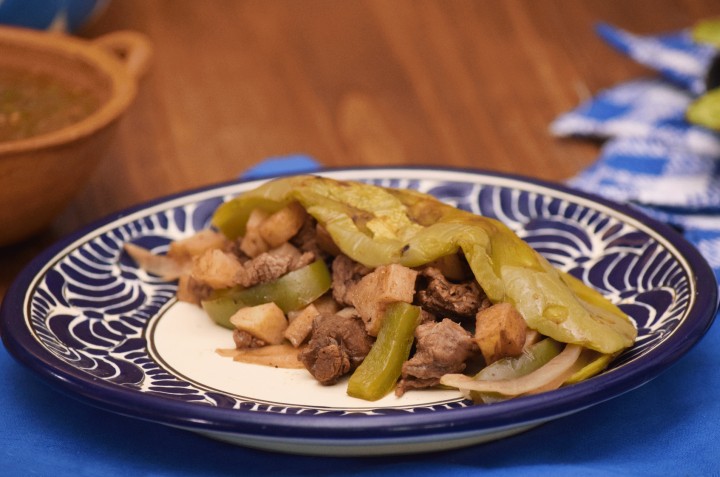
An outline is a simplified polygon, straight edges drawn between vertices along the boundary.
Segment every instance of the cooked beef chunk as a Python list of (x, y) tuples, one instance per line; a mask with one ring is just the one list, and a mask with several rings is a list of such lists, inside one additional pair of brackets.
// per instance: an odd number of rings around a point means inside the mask
[(272, 255), (268, 253), (262, 253), (257, 257), (245, 263), (243, 267), (243, 271), (238, 278), (239, 284), (246, 288), (257, 284), (271, 281), (283, 275), (289, 271), (290, 261), (285, 257)]
[(315, 228), (315, 238), (318, 248), (324, 252), (334, 257), (343, 253), (334, 241), (332, 237), (327, 230), (322, 225), (318, 223)]
[(261, 254), (254, 258), (243, 263), (242, 269), (237, 278), (238, 283), (244, 287), (248, 287), (272, 281), (289, 272), (295, 270), (312, 262), (315, 256), (312, 252), (308, 252), (302, 253), (290, 244), (285, 244), (277, 248)]
[(437, 317), (431, 313), (421, 308), (420, 315), (420, 324), (437, 321)]
[(328, 385), (334, 384), (339, 378), (353, 370), (362, 362), (373, 344), (373, 340), (368, 335), (362, 321), (359, 317), (341, 313), (331, 315), (320, 315), (314, 320), (312, 335), (306, 347), (299, 355), (300, 360), (308, 370), (321, 384)]
[(292, 260), (290, 264), (289, 271), (293, 271), (303, 267), (310, 264), (316, 260), (316, 255), (312, 252), (304, 252), (299, 256)]
[(396, 388), (396, 395), (400, 396), (409, 389), (425, 388), (437, 385), (444, 374), (462, 372), (465, 368), (465, 363), (477, 349), (470, 333), (457, 323), (446, 318), (439, 322), (429, 322), (419, 325), (415, 330), (416, 346), (416, 351), (412, 358), (405, 362), (402, 367), (402, 377)]
[(302, 226), (298, 232), (289, 242), (303, 252), (311, 252), (317, 256), (322, 256), (325, 254), (318, 245), (316, 229), (316, 221), (308, 214)]
[(423, 309), (440, 316), (461, 319), (473, 319), (479, 310), (490, 305), (485, 295), (475, 280), (459, 283), (453, 283), (446, 279), (438, 269), (433, 267), (426, 267), (421, 270), (418, 282), (426, 281), (427, 285), (416, 293), (416, 301)]
[(257, 338), (248, 332), (241, 330), (237, 329), (233, 331), (233, 339), (237, 349), (254, 348), (264, 347), (267, 343), (261, 339)]
[(335, 257), (332, 264), (332, 284), (333, 298), (342, 305), (347, 306), (352, 306), (350, 299), (350, 291), (355, 284), (364, 276), (370, 273), (371, 269), (341, 254)]

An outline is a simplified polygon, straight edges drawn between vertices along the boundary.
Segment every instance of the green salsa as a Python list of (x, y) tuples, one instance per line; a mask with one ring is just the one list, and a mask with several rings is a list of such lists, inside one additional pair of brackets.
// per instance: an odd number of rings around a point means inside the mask
[(86, 89), (71, 86), (60, 81), (52, 76), (10, 69), (11, 70), (0, 70), (0, 142), (18, 140), (40, 135), (57, 130), (82, 120), (97, 110), (100, 105), (99, 99)]

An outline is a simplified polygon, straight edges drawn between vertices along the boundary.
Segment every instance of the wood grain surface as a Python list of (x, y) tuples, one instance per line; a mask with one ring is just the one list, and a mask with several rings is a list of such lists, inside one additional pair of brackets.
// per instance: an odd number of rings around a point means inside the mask
[(48, 231), (22, 244), (0, 249), (0, 297), (28, 260), (54, 241), (113, 212), (161, 196), (230, 179), (266, 157), (306, 152), (327, 166), (404, 164), (467, 167), (521, 174), (561, 182), (595, 161), (598, 144), (553, 138), (548, 129), (550, 121), (600, 90), (636, 76), (654, 74), (606, 46), (593, 31), (597, 22), (608, 22), (637, 33), (658, 33), (687, 27), (704, 18), (720, 15), (718, 0), (297, 0), (123, 0), (114, 2), (78, 35), (90, 39), (118, 30), (143, 31), (155, 45), (152, 65), (142, 80), (137, 99), (124, 118), (112, 148), (78, 196)]

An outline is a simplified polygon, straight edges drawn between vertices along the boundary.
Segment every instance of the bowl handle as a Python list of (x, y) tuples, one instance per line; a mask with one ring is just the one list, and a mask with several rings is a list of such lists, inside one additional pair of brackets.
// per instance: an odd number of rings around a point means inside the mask
[(145, 74), (149, 66), (152, 55), (152, 45), (149, 39), (145, 35), (138, 32), (124, 30), (110, 33), (99, 37), (93, 40), (94, 44), (116, 56), (124, 65), (127, 71), (134, 77), (139, 78)]

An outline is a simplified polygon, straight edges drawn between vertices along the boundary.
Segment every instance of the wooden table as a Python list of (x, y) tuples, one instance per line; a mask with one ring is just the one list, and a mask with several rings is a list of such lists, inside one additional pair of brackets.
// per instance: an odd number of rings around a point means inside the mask
[(37, 253), (62, 236), (108, 214), (152, 198), (230, 179), (264, 158), (298, 152), (310, 154), (327, 166), (404, 164), (470, 167), (522, 174), (555, 181), (565, 180), (593, 162), (598, 145), (554, 138), (547, 129), (550, 121), (599, 90), (649, 72), (605, 45), (592, 30), (597, 21), (605, 21), (638, 33), (657, 33), (686, 27), (703, 18), (720, 15), (718, 0), (378, 0), (356, 1), (320, 0), (287, 1), (277, 0), (123, 0), (112, 2), (102, 16), (78, 34), (89, 39), (124, 28), (148, 34), (156, 53), (136, 100), (123, 121), (114, 144), (88, 184), (46, 233), (25, 243), (0, 250), (0, 298), (21, 268)]

